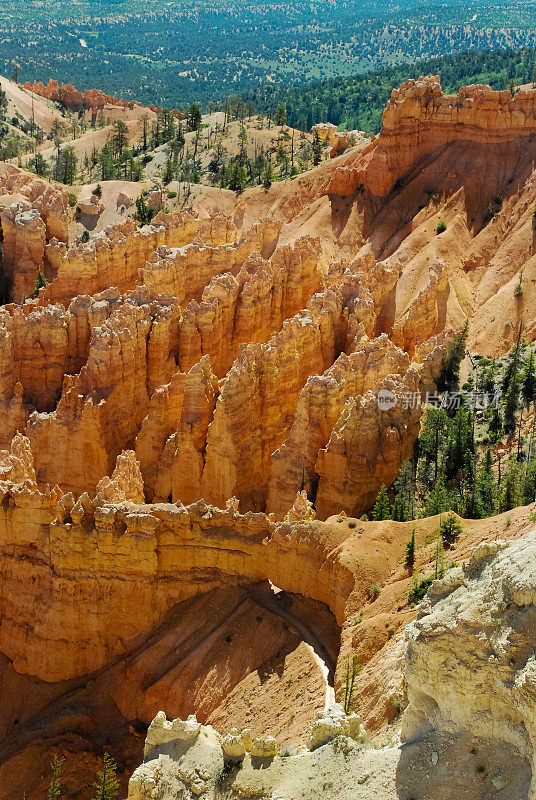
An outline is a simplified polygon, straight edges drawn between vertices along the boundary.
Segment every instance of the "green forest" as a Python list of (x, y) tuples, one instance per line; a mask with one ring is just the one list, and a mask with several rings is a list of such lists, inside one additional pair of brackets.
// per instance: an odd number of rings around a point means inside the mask
[(533, 78), (536, 50), (531, 49), (478, 52), (472, 51), (397, 66), (365, 74), (313, 83), (305, 87), (289, 88), (266, 86), (246, 94), (243, 99), (255, 102), (256, 109), (266, 113), (282, 104), (286, 107), (288, 125), (296, 128), (310, 130), (311, 126), (319, 122), (329, 122), (351, 130), (358, 129), (370, 134), (380, 131), (382, 113), (392, 90), (408, 79), (430, 74), (440, 74), (443, 91), (456, 92), (461, 85), (473, 83), (488, 83), (495, 89), (507, 88), (512, 81), (516, 84), (529, 83)]

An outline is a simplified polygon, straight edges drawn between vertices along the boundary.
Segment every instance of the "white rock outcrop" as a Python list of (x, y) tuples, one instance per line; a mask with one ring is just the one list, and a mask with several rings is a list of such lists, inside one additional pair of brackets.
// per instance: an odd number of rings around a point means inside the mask
[(449, 571), (443, 580), (434, 582), (423, 604), (420, 617), (407, 628), (406, 674), (409, 704), (404, 716), (403, 735), (406, 740), (414, 740), (431, 728), (456, 734), (466, 732), (477, 738), (492, 740), (514, 747), (522, 758), (532, 764), (533, 777), (529, 798), (536, 797), (536, 598), (536, 531), (511, 544), (501, 541), (480, 545), (462, 567)]
[(346, 736), (360, 742), (364, 743), (366, 739), (366, 733), (361, 723), (361, 718), (355, 713), (346, 715), (341, 704), (336, 703), (326, 709), (318, 712), (309, 735), (308, 742), (307, 742), (309, 749), (313, 750), (331, 741), (339, 736)]

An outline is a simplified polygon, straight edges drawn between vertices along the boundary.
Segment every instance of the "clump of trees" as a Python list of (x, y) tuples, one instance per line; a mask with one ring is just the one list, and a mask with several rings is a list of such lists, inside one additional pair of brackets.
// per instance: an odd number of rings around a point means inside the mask
[[(93, 788), (92, 800), (117, 800), (119, 795), (120, 785), (117, 775), (117, 765), (111, 756), (105, 752), (103, 758), (102, 768), (97, 773)], [(62, 769), (65, 758), (54, 754), (51, 760), (51, 777), (47, 796), (48, 800), (61, 800), (62, 797), (66, 797), (62, 789)]]
[[(521, 327), (512, 351), (502, 359), (479, 358), (467, 383), (457, 392), (459, 369), (464, 354), (467, 329), (466, 325), (456, 337), (443, 363), (437, 385), (458, 399), (459, 408), (430, 405), (427, 409), (413, 458), (404, 463), (391, 487), (381, 486), (372, 510), (372, 518), (406, 521), (422, 516), (448, 514), (442, 524), (441, 538), (446, 545), (452, 544), (459, 532), (453, 512), (464, 518), (484, 518), (536, 501), (536, 427), (535, 423), (536, 379), (536, 358), (533, 349), (523, 345)], [(487, 397), (486, 403), (479, 407), (478, 397)]]

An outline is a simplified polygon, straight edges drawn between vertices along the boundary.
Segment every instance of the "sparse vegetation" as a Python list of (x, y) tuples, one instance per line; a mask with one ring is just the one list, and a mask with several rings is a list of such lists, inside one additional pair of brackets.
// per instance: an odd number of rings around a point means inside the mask
[(369, 594), (370, 598), (374, 600), (375, 599), (377, 598), (381, 590), (381, 584), (379, 583), (375, 583), (369, 587)]
[(59, 800), (61, 793), (61, 772), (64, 758), (54, 754), (51, 761), (51, 778), (47, 796), (47, 800)]
[(436, 230), (437, 235), (439, 235), (445, 231), (446, 231), (447, 227), (447, 226), (446, 222), (442, 219), (438, 222)]
[(104, 753), (102, 770), (98, 771), (96, 780), (94, 786), (95, 791), (92, 800), (115, 800), (118, 798), (120, 786), (116, 773), (117, 769), (115, 762), (108, 753)]
[(419, 575), (415, 575), (412, 579), (411, 585), (408, 594), (408, 600), (410, 604), (415, 604), (421, 601), (434, 580), (434, 575), (426, 577)]
[(345, 690), (344, 694), (343, 707), (345, 714), (350, 714), (352, 710), (352, 704), (355, 680), (361, 669), (358, 657), (354, 654), (352, 658), (352, 661), (350, 665), (350, 660), (347, 661), (345, 681)]
[(449, 513), (445, 518), (441, 519), (440, 523), (439, 532), (443, 544), (451, 545), (463, 531), (462, 527), (455, 515), (453, 513)]

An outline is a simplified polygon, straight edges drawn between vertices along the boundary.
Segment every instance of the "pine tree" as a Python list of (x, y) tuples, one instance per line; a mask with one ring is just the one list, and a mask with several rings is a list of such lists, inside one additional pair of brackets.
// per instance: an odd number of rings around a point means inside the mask
[(461, 363), (465, 355), (466, 349), (466, 342), (468, 334), (469, 324), (468, 319), (459, 333), (458, 333), (450, 347), (447, 355), (443, 361), (441, 371), (436, 382), (437, 388), (439, 392), (451, 391), (458, 384), (459, 371)]
[(484, 517), (492, 516), (496, 511), (497, 499), (497, 488), (495, 478), (493, 471), (493, 463), (490, 448), (487, 448), (484, 460), (478, 472), (476, 483), (476, 488), (481, 515)]
[(102, 770), (97, 772), (97, 781), (94, 783), (95, 793), (92, 800), (114, 800), (118, 797), (120, 784), (116, 774), (117, 767), (113, 759), (106, 753), (104, 753), (103, 764)]
[(152, 216), (150, 211), (147, 206), (144, 196), (140, 195), (135, 201), (137, 210), (134, 216), (142, 226), (150, 223)]
[(287, 120), (286, 107), (280, 103), (276, 111), (275, 118), (275, 124), (278, 126), (284, 126)]
[(318, 131), (315, 131), (313, 137), (312, 151), (313, 155), (313, 163), (315, 166), (321, 163), (322, 157), (322, 143)]
[(521, 340), (522, 324), (520, 324), (517, 339), (512, 358), (503, 379), (503, 391), (507, 390), (503, 421), (505, 432), (512, 434), (516, 427), (516, 414), (519, 390), (519, 377), (518, 373), (519, 353)]
[(462, 531), (462, 527), (453, 513), (450, 513), (440, 521), (439, 532), (443, 544), (452, 544)]
[(202, 115), (200, 106), (196, 103), (192, 103), (188, 109), (187, 114), (187, 122), (189, 130), (192, 131), (196, 130), (200, 127), (202, 119)]
[(536, 397), (536, 374), (534, 353), (532, 349), (525, 364), (521, 380), (521, 390), (525, 406), (528, 408), (534, 401)]
[(515, 458), (510, 458), (507, 472), (502, 481), (501, 504), (500, 511), (507, 511), (512, 509), (520, 504), (520, 474), (518, 462)]
[(427, 412), (421, 436), (419, 440), (419, 445), (420, 451), (429, 461), (433, 461), (434, 465), (434, 471), (433, 480), (437, 480), (440, 454), (444, 444), (444, 435), (447, 428), (448, 418), (445, 410), (440, 408), (430, 407)]
[(374, 505), (373, 512), (373, 519), (377, 521), (389, 519), (391, 518), (391, 511), (387, 491), (385, 484), (382, 484)]
[(527, 465), (524, 472), (522, 490), (523, 502), (526, 506), (536, 500), (536, 462), (533, 458)]
[(489, 431), (492, 436), (493, 440), (496, 441), (500, 438), (503, 426), (502, 419), (498, 406), (493, 406), (491, 417), (489, 423)]
[(51, 770), (52, 774), (47, 797), (50, 800), (59, 800), (61, 792), (61, 770), (64, 760), (64, 758), (54, 754), (51, 761)]
[(406, 544), (405, 550), (406, 562), (407, 565), (412, 571), (414, 566), (415, 561), (416, 545), (416, 531), (415, 526), (413, 526), (412, 533), (410, 540)]
[(410, 518), (405, 498), (402, 492), (397, 492), (395, 495), (392, 507), (392, 519), (396, 521), (403, 522), (407, 521)]
[(114, 123), (114, 132), (112, 140), (114, 151), (120, 159), (124, 150), (128, 143), (128, 128), (125, 122), (119, 119)]
[(475, 448), (473, 434), (473, 418), (471, 412), (462, 406), (458, 410), (453, 418), (449, 420), (446, 450), (447, 479), (451, 479), (456, 476), (459, 470), (467, 469), (470, 464), (474, 459), (475, 453)]
[(445, 486), (445, 479), (444, 475), (440, 473), (437, 480), (435, 482), (431, 492), (427, 496), (425, 507), (425, 516), (432, 516), (445, 512), (447, 505), (447, 492)]
[(263, 185), (266, 190), (270, 189), (272, 182), (272, 167), (269, 161), (263, 175)]

